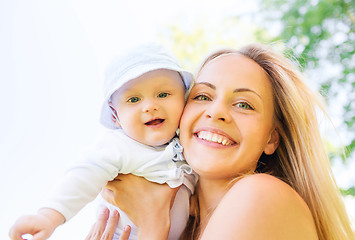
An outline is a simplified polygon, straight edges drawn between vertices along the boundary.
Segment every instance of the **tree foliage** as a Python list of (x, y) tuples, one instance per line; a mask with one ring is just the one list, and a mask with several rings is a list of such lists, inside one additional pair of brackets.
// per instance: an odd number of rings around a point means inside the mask
[[(320, 88), (318, 89), (325, 97), (331, 109), (336, 112), (342, 119), (341, 129), (342, 135), (345, 135), (345, 158), (342, 151), (336, 151), (330, 154), (331, 158), (340, 157), (349, 161), (355, 161), (355, 0), (265, 0), (260, 2), (262, 12), (266, 17), (262, 23), (266, 29), (279, 24), (279, 35), (266, 41), (281, 41), (285, 42), (288, 48), (293, 49), (293, 53), (297, 58), (305, 72), (308, 72), (311, 80), (317, 83)], [(343, 190), (344, 194), (354, 195), (354, 191)]]
[(160, 33), (159, 39), (172, 50), (179, 60), (183, 67), (193, 72), (195, 72), (204, 58), (210, 53), (218, 49), (225, 48), (237, 48), (251, 42), (258, 41), (258, 37), (253, 33), (258, 32), (262, 32), (257, 26), (244, 23), (238, 16), (226, 17), (219, 20), (219, 22), (215, 22), (206, 16), (200, 16), (199, 20), (186, 26), (176, 24), (176, 22), (167, 25)]

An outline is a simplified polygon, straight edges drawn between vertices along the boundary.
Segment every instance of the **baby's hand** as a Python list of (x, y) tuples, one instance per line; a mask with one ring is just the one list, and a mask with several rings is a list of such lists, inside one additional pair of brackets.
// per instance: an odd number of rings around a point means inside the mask
[(63, 215), (56, 211), (51, 209), (41, 209), (37, 215), (27, 215), (19, 218), (11, 228), (9, 234), (10, 238), (13, 240), (23, 240), (22, 235), (26, 234), (30, 234), (33, 236), (33, 240), (43, 240), (48, 239), (55, 229), (58, 226), (63, 223), (65, 219)]

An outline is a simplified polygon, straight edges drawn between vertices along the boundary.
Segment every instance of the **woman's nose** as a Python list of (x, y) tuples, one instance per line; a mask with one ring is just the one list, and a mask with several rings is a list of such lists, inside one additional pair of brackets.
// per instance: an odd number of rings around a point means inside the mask
[(222, 101), (215, 101), (210, 104), (206, 112), (206, 117), (217, 121), (229, 122), (231, 118), (229, 113), (228, 110), (227, 104)]

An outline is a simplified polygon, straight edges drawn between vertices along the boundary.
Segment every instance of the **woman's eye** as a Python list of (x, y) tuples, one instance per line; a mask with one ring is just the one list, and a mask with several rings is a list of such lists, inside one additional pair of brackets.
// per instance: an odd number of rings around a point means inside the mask
[(128, 102), (133, 103), (135, 103), (139, 101), (141, 99), (137, 97), (132, 97), (128, 99)]
[(192, 99), (195, 99), (193, 100), (206, 101), (210, 101), (211, 100), (208, 96), (204, 95), (198, 95)]
[(236, 106), (236, 107), (249, 110), (254, 110), (254, 108), (249, 105), (249, 104), (245, 102), (241, 102), (234, 105)]
[(165, 98), (170, 94), (167, 93), (159, 93), (158, 98)]

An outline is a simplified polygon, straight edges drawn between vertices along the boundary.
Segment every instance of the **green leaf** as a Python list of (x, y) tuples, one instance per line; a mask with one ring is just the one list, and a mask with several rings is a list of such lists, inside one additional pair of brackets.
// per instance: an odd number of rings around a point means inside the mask
[(345, 196), (350, 196), (348, 195), (353, 196), (355, 196), (355, 188), (354, 186), (347, 189), (341, 188), (339, 188), (339, 189), (342, 195)]

